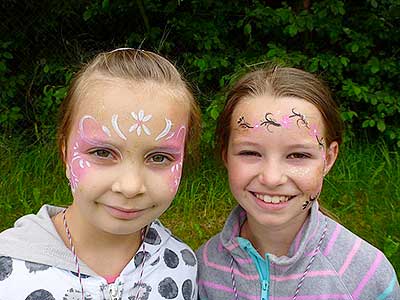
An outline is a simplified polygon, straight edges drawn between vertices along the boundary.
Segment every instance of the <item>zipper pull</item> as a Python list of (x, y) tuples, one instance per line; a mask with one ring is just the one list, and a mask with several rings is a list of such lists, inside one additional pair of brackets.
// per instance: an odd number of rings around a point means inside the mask
[(262, 296), (261, 299), (264, 300), (268, 300), (268, 292), (269, 284), (268, 280), (262, 280), (261, 284), (262, 294), (261, 292)]

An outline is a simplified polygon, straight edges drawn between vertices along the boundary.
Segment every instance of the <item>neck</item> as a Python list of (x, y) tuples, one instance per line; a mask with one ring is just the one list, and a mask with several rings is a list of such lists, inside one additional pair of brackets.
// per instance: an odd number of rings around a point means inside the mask
[(264, 257), (266, 253), (273, 254), (278, 257), (288, 255), (290, 247), (296, 236), (307, 218), (308, 214), (305, 213), (292, 220), (287, 224), (280, 226), (267, 226), (259, 224), (255, 219), (248, 215), (246, 220), (241, 229), (240, 236), (241, 236), (249, 240), (260, 255)]
[[(72, 206), (66, 210), (65, 216), (75, 250), (77, 256), (90, 268), (99, 275), (103, 276), (119, 274), (134, 256), (141, 244), (141, 233), (140, 231), (127, 235), (118, 235), (103, 231), (87, 222), (80, 215), (77, 209)], [(70, 242), (67, 236), (63, 221), (62, 213), (61, 213), (52, 218), (55, 226), (65, 245), (70, 249)]]

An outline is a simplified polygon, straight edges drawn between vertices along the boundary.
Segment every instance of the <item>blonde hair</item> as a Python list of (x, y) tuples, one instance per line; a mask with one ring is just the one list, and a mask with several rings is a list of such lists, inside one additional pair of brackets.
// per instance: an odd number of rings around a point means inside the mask
[(91, 76), (96, 73), (111, 78), (118, 78), (139, 83), (151, 82), (166, 86), (173, 91), (189, 104), (189, 119), (185, 150), (185, 156), (196, 148), (198, 144), (200, 135), (200, 110), (198, 105), (194, 98), (190, 87), (172, 63), (165, 58), (152, 52), (128, 48), (124, 48), (106, 52), (100, 53), (78, 71), (75, 75), (70, 85), (67, 95), (62, 104), (60, 110), (60, 116), (57, 137), (57, 142), (60, 154), (63, 160), (65, 160), (65, 149), (68, 147), (67, 142), (72, 126), (74, 112), (83, 89)]

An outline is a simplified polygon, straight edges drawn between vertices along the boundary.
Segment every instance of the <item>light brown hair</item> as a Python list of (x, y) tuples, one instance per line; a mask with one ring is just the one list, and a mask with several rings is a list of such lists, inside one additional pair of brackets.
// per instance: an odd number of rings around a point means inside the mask
[(238, 80), (228, 93), (226, 102), (223, 110), (218, 119), (216, 133), (216, 141), (220, 156), (225, 155), (228, 145), (231, 129), (231, 117), (237, 105), (242, 99), (266, 95), (278, 98), (283, 97), (295, 97), (311, 103), (319, 110), (322, 116), (325, 128), (325, 140), (328, 147), (331, 142), (335, 141), (340, 145), (342, 141), (343, 127), (343, 123), (339, 113), (338, 107), (333, 99), (327, 86), (313, 74), (295, 68), (279, 67), (273, 67), (273, 68), (256, 70), (246, 74)]
[(62, 104), (60, 110), (60, 116), (57, 137), (57, 143), (62, 159), (65, 160), (65, 150), (68, 147), (67, 142), (72, 126), (74, 112), (79, 101), (82, 91), (90, 78), (94, 73), (110, 78), (118, 78), (131, 81), (138, 83), (152, 82), (175, 92), (176, 96), (188, 103), (189, 111), (189, 119), (185, 149), (185, 158), (188, 152), (194, 151), (198, 144), (200, 135), (200, 109), (192, 94), (191, 88), (172, 63), (165, 58), (159, 55), (149, 51), (126, 48), (107, 52), (100, 53), (80, 69), (75, 75), (70, 85), (67, 95)]

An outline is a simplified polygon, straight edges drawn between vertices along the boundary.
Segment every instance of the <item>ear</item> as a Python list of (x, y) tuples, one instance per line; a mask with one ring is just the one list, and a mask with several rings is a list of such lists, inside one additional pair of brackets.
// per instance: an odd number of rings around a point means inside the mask
[(70, 178), (70, 170), (69, 166), (66, 161), (67, 161), (67, 155), (65, 143), (64, 142), (61, 148), (62, 158), (64, 166), (65, 166), (66, 176), (69, 181)]
[(326, 157), (324, 171), (324, 176), (328, 173), (333, 166), (337, 158), (339, 150), (339, 144), (335, 141), (333, 141), (329, 146), (326, 151)]

